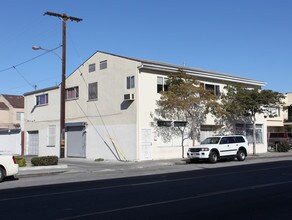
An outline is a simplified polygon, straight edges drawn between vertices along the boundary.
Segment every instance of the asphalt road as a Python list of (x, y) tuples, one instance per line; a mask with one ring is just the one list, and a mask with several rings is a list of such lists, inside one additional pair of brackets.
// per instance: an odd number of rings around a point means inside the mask
[(205, 219), (286, 219), (292, 219), (292, 160), (273, 162), (211, 169), (190, 171), (183, 172), (116, 179), (102, 180), (20, 188), (0, 190), (1, 219), (136, 219)]

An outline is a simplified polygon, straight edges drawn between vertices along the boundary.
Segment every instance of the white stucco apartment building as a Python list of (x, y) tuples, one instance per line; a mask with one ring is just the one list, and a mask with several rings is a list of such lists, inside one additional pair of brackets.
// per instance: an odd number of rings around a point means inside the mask
[[(227, 74), (208, 71), (151, 61), (130, 58), (103, 52), (96, 52), (66, 79), (66, 124), (65, 157), (78, 157), (126, 160), (147, 160), (169, 158), (177, 158), (181, 156), (180, 138), (176, 138), (166, 143), (157, 135), (153, 127), (153, 120), (152, 115), (156, 107), (156, 102), (160, 96), (159, 92), (166, 89), (166, 78), (169, 73), (182, 69), (189, 74), (193, 74), (208, 89), (213, 90), (215, 94), (223, 90), (224, 85), (231, 83), (240, 83), (252, 88), (260, 88), (266, 84), (260, 81), (245, 78)], [(24, 94), (25, 100), (25, 153), (42, 156), (47, 155), (60, 155), (60, 88), (57, 86)], [(257, 153), (266, 152), (267, 148), (266, 131), (267, 127), (265, 117), (259, 116), (257, 120)], [(201, 126), (201, 137), (215, 134), (216, 126), (212, 117), (208, 116), (205, 124)], [(251, 135), (251, 125), (237, 124), (235, 130)], [(186, 144), (186, 148), (194, 143), (190, 140)]]

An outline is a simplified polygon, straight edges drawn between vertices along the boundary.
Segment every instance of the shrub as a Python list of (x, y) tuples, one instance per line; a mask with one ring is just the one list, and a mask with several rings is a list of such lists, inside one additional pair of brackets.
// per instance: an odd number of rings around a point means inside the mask
[(285, 142), (281, 142), (277, 144), (276, 148), (277, 152), (288, 152), (291, 148), (289, 144), (290, 143)]
[(19, 157), (15, 157), (16, 161), (20, 168), (21, 167), (25, 167), (26, 165), (26, 159), (24, 157), (18, 156)]
[(104, 161), (104, 159), (102, 158), (98, 158), (93, 161), (98, 162)]
[(41, 157), (35, 157), (31, 159), (31, 162), (33, 166), (42, 166), (57, 165), (58, 163), (58, 157), (56, 156), (45, 156)]

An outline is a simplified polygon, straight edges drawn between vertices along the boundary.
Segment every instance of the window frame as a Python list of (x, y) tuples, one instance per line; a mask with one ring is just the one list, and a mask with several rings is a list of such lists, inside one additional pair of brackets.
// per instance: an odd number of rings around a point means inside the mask
[(99, 66), (100, 70), (107, 69), (107, 60), (102, 60), (104, 61), (100, 61)]
[[(98, 98), (98, 83), (96, 82), (92, 82), (94, 83), (88, 83), (88, 101), (96, 101)], [(94, 85), (96, 85), (94, 89), (96, 91), (90, 91)], [(91, 96), (93, 95), (92, 92), (95, 92), (96, 93), (94, 97)]]
[[(77, 86), (74, 87), (66, 88), (65, 93), (65, 98), (66, 102), (68, 100), (74, 100), (79, 98), (79, 87)], [(68, 94), (69, 90), (70, 90), (73, 89), (75, 96), (73, 97), (68, 98)]]
[(126, 87), (127, 89), (131, 89), (135, 88), (135, 76), (133, 75), (131, 76), (127, 76), (126, 79)]
[(220, 89), (220, 85), (207, 83), (202, 82), (201, 81), (200, 86), (206, 90), (211, 92), (212, 94), (216, 96), (220, 96), (221, 94)]
[[(157, 93), (168, 91), (169, 84), (168, 86), (167, 82), (168, 78), (166, 77), (161, 76), (157, 76)], [(160, 82), (159, 83), (160, 80), (158, 79), (161, 79), (161, 85)]]
[[(48, 95), (48, 93), (46, 93), (44, 94), (36, 95), (36, 106), (45, 106), (49, 104)], [(44, 103), (42, 103), (42, 97), (44, 97)]]
[(89, 73), (97, 71), (96, 70), (96, 64), (94, 63), (92, 63), (88, 65), (88, 71)]

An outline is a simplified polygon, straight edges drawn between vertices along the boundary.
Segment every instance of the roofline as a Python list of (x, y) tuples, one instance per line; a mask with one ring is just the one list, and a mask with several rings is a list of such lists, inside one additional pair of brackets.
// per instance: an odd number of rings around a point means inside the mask
[(192, 74), (196, 76), (201, 77), (212, 79), (220, 80), (238, 83), (248, 84), (258, 86), (264, 86), (268, 83), (261, 81), (247, 78), (241, 77), (234, 75), (218, 72), (205, 70), (201, 69), (182, 66), (166, 63), (153, 61), (122, 56), (106, 52), (100, 51), (96, 51), (95, 54), (99, 52), (100, 53), (102, 53), (122, 58), (139, 62), (141, 62), (141, 66), (138, 67), (138, 69), (145, 69), (161, 71), (170, 72), (168, 73), (179, 71), (177, 70), (181, 69), (187, 73)]
[(146, 69), (159, 71), (170, 72), (168, 73), (179, 71), (177, 70), (181, 69), (187, 73), (190, 74), (200, 77), (205, 78), (233, 82), (247, 84), (249, 84), (257, 86), (265, 86), (266, 82), (251, 79), (223, 73), (215, 72), (186, 67), (170, 65), (151, 63), (142, 63), (142, 65), (138, 68), (141, 69)]
[(53, 87), (49, 87), (33, 91), (29, 92), (23, 94), (23, 96), (26, 96), (35, 94), (44, 92), (52, 90), (59, 89), (59, 86), (51, 86)]

